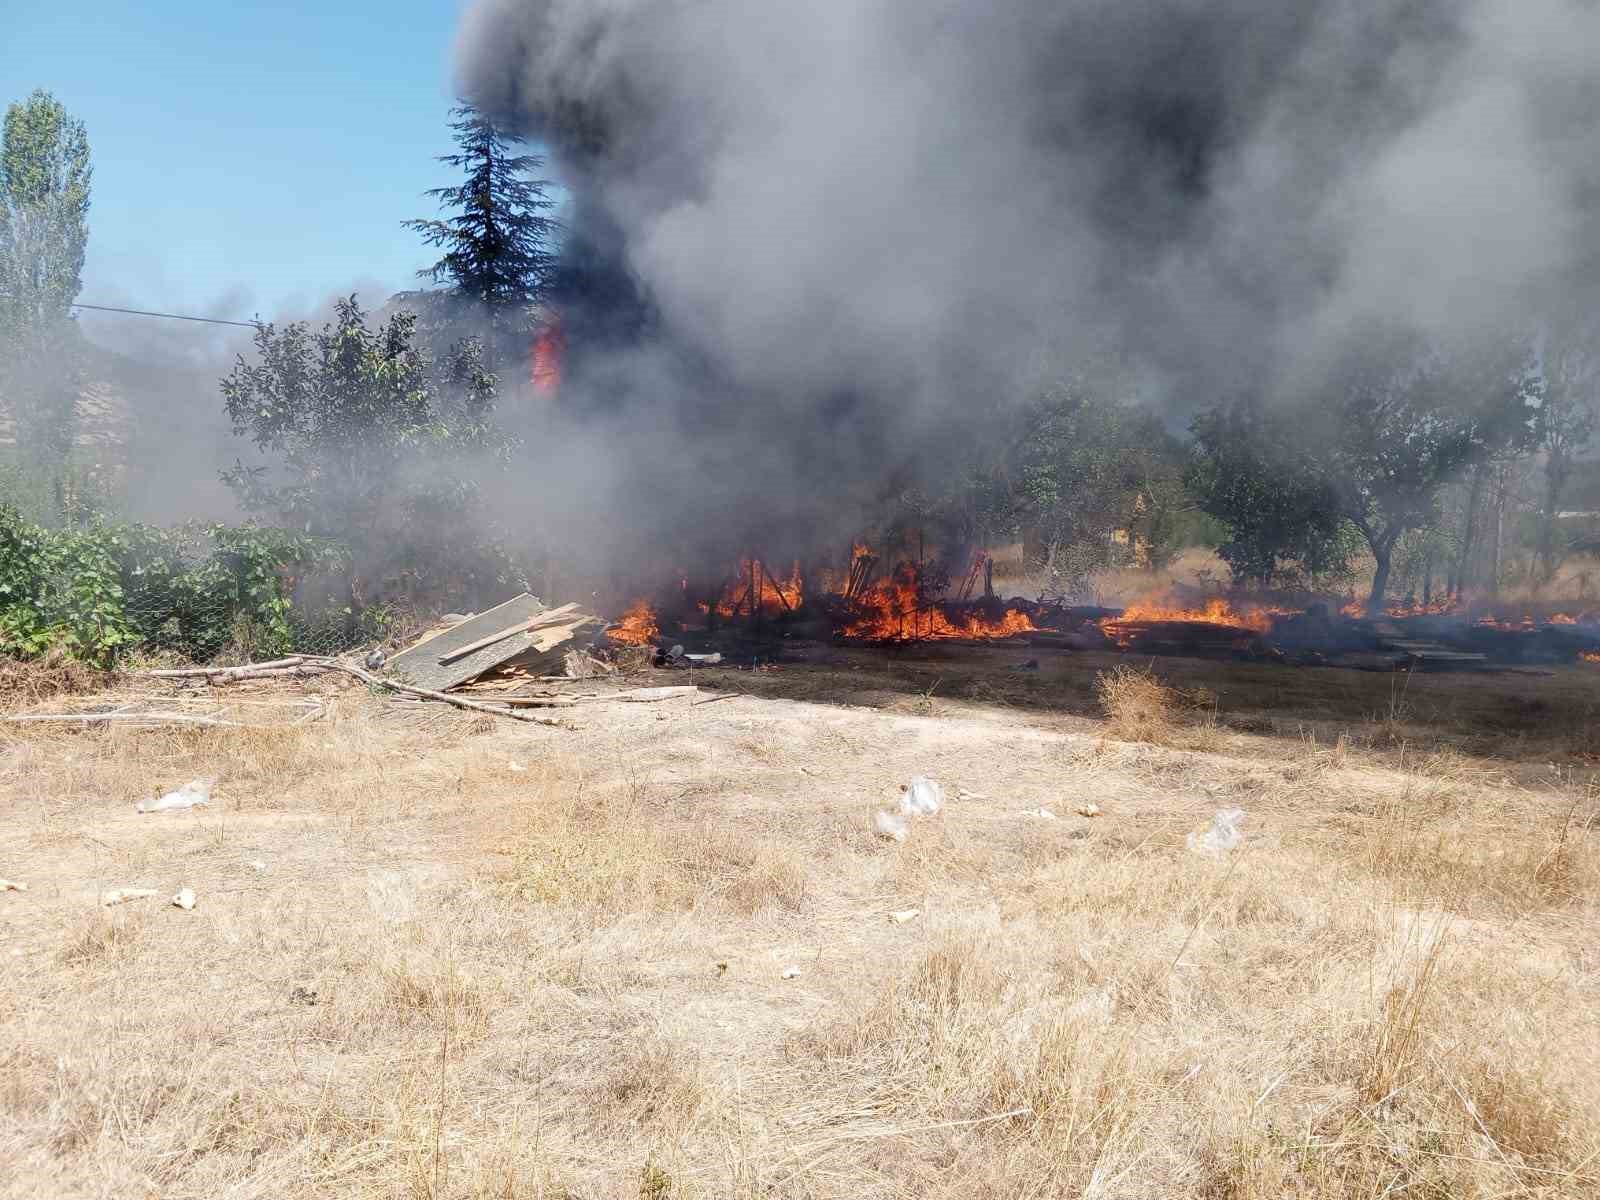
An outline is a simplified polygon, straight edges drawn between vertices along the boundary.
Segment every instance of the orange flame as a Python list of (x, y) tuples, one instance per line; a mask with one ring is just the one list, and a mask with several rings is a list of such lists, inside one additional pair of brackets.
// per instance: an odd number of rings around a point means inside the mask
[(550, 395), (559, 390), (562, 378), (562, 368), (566, 342), (559, 320), (553, 319), (540, 329), (534, 340), (531, 367), (531, 380), (536, 391), (541, 394)]
[[(799, 562), (794, 562), (786, 579), (768, 568), (761, 560), (745, 557), (740, 559), (737, 573), (723, 591), (716, 604), (716, 614), (729, 620), (738, 614), (752, 612), (751, 597), (754, 592), (754, 609), (768, 616), (794, 611), (802, 607), (804, 594), (802, 574)], [(709, 614), (710, 606), (703, 602), (698, 605), (701, 612)]]
[(1524, 613), (1519, 622), (1490, 615), (1483, 616), (1474, 622), (1475, 626), (1483, 628), (1491, 628), (1508, 632), (1530, 632), (1535, 630), (1536, 626), (1531, 614)]
[(1600, 651), (1586, 651), (1579, 654), (1579, 660), (1585, 662), (1593, 664), (1600, 665)]
[(1403, 617), (1427, 615), (1442, 615), (1451, 612), (1455, 606), (1455, 601), (1447, 597), (1425, 603), (1417, 602), (1410, 605), (1392, 604), (1386, 608), (1386, 615), (1393, 617)]
[[(1443, 615), (1451, 612), (1456, 608), (1457, 602), (1447, 597), (1425, 603), (1417, 602), (1409, 605), (1399, 604), (1389, 604), (1385, 610), (1385, 616), (1392, 618), (1402, 618), (1429, 615)], [(1366, 611), (1366, 602), (1353, 599), (1342, 606), (1339, 613), (1343, 616), (1356, 619), (1364, 618)]]
[(857, 541), (852, 544), (850, 567), (838, 569), (825, 568), (817, 572), (818, 581), (826, 593), (845, 594), (861, 570), (863, 561), (874, 557), (871, 548), (862, 542)]
[(1251, 606), (1241, 611), (1235, 609), (1226, 597), (1212, 597), (1200, 608), (1182, 608), (1156, 599), (1135, 601), (1118, 617), (1107, 617), (1098, 622), (1102, 630), (1124, 647), (1130, 644), (1136, 625), (1155, 622), (1192, 622), (1232, 628), (1255, 634), (1269, 633), (1274, 617), (1294, 615), (1298, 610), (1256, 606)]
[(623, 615), (619, 622), (606, 632), (611, 640), (625, 645), (644, 646), (653, 644), (660, 633), (659, 623), (655, 612), (646, 600), (640, 599), (634, 602)]
[(944, 607), (923, 601), (919, 594), (917, 569), (912, 563), (902, 563), (888, 580), (874, 585), (860, 594), (859, 601), (866, 614), (842, 626), (839, 632), (846, 637), (879, 640), (1001, 639), (1036, 631), (1037, 627), (1026, 612), (1008, 609), (995, 618), (976, 608), (953, 615)]

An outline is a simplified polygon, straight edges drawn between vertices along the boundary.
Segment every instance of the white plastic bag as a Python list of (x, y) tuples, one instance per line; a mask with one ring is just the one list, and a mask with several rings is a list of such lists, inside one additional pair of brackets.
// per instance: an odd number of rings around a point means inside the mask
[(901, 812), (906, 816), (923, 815), (932, 815), (938, 812), (944, 803), (944, 793), (942, 787), (936, 782), (924, 777), (915, 777), (902, 794), (900, 802)]
[(905, 819), (886, 810), (878, 810), (874, 815), (874, 829), (878, 835), (900, 842), (905, 841), (908, 835), (908, 826)]
[(1236, 808), (1218, 810), (1210, 825), (1204, 832), (1191, 832), (1187, 839), (1188, 848), (1193, 852), (1218, 858), (1240, 846), (1243, 837), (1237, 825), (1245, 816), (1244, 810)]
[(197, 779), (191, 781), (178, 790), (166, 794), (157, 799), (142, 801), (136, 805), (136, 811), (141, 814), (188, 809), (209, 805), (210, 791), (215, 779)]

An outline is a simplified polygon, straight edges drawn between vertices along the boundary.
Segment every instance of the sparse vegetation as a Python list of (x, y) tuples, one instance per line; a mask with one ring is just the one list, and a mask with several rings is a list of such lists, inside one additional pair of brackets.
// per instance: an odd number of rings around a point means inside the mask
[[(0, 726), (0, 790), (17, 815), (0, 846), (0, 873), (33, 886), (0, 896), (0, 947), (12, 965), (0, 1012), (0, 1121), (9, 1168), (0, 1195), (198, 1193), (248, 1196), (897, 1196), (1132, 1195), (1369, 1200), (1381, 1195), (1589, 1197), (1600, 1185), (1600, 1016), (1585, 966), (1600, 892), (1600, 795), (1588, 769), (1493, 757), (1442, 720), (1461, 681), (1428, 680), (1408, 712), (1404, 749), (1373, 743), (1359, 714), (1383, 712), (1375, 677), (1341, 730), (1247, 668), (1174, 662), (1161, 679), (1100, 660), (1064, 678), (1002, 679), (1004, 710), (968, 697), (969, 662), (877, 675), (903, 699), (944, 678), (931, 716), (874, 696), (848, 667), (750, 677), (754, 699), (667, 714), (639, 705), (593, 706), (577, 735), (476, 726), (468, 715), (416, 713), (352, 688), (330, 698), (332, 718), (303, 728), (67, 732)], [(941, 778), (952, 800), (900, 845), (876, 839), (863, 815), (914, 773)], [(133, 801), (200, 773), (220, 775), (212, 810), (136, 817)], [(1246, 808), (1244, 847), (1222, 863), (1189, 852), (1184, 836), (1230, 805)], [(1247, 736), (1219, 722), (1214, 745), (1191, 747), (1186, 712), (1248, 713), (1268, 702), (1287, 732)], [(1091, 713), (1112, 677), (1133, 722), (1166, 721), (1167, 744), (1126, 738)], [(100, 909), (102, 887), (182, 885), (201, 897), (192, 914), (153, 900)], [(10, 689), (11, 705), (32, 704), (44, 686)]]

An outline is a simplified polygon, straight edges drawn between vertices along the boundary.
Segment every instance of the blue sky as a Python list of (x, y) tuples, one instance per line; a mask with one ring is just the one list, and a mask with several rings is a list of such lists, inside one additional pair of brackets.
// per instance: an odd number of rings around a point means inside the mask
[(434, 156), (450, 149), (447, 112), (452, 100), (450, 54), (459, 0), (212, 0), (75, 0), (3, 0), (8, 45), (0, 56), (0, 103), (20, 99), (38, 85), (50, 90), (87, 125), (95, 171), (83, 301), (246, 319), (301, 313), (335, 293), (357, 289), (374, 306), (395, 289), (414, 285), (414, 272), (430, 260), (427, 248), (400, 222), (433, 213), (424, 189), (453, 181)]

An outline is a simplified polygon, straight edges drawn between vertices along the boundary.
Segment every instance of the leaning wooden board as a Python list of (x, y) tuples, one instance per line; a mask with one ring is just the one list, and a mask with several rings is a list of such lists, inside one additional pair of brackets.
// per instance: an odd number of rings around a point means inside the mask
[(564, 618), (574, 621), (579, 620), (583, 614), (577, 614), (578, 604), (568, 604), (559, 608), (549, 610), (527, 621), (520, 621), (509, 627), (462, 647), (441, 654), (438, 660), (441, 665), (446, 665), (460, 658), (466, 657), (517, 633), (563, 623)]
[(469, 681), (535, 646), (546, 631), (538, 630), (515, 634), (456, 661), (441, 665), (439, 658), (521, 622), (526, 622), (546, 611), (546, 606), (534, 596), (523, 593), (389, 659), (386, 672), (426, 689), (445, 691)]

